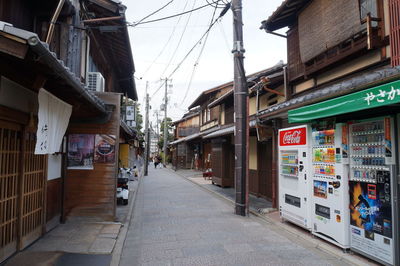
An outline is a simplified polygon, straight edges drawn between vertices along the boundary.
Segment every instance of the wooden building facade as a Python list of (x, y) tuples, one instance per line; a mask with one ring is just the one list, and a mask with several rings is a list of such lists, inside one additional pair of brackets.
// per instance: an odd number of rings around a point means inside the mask
[[(400, 79), (399, 53), (400, 33), (399, 21), (400, 7), (399, 0), (373, 0), (369, 1), (359, 0), (344, 1), (302, 0), (298, 1), (290, 0), (285, 0), (279, 8), (266, 20), (262, 22), (262, 28), (268, 33), (287, 27), (287, 49), (288, 60), (286, 82), (287, 101), (259, 111), (257, 117), (265, 124), (271, 124), (275, 132), (279, 129), (302, 123), (308, 123), (330, 118), (338, 122), (348, 123), (352, 121), (362, 120), (380, 116), (386, 116), (397, 117), (400, 111), (397, 104), (386, 103), (381, 106), (366, 108), (362, 110), (353, 110), (348, 107), (343, 107), (334, 114), (329, 112), (315, 111), (316, 116), (293, 120), (295, 113), (299, 111), (316, 106), (330, 106), (328, 101), (335, 100), (339, 102), (345, 97), (349, 97), (356, 94), (365, 95), (370, 90), (396, 82)], [(393, 200), (394, 208), (393, 231), (398, 237), (399, 209), (397, 201)], [(399, 239), (395, 237), (393, 243), (397, 254), (393, 254), (395, 265), (400, 264)], [(396, 185), (394, 189), (393, 199), (398, 198), (399, 187), (397, 177), (393, 176)], [(381, 99), (387, 93), (381, 89), (378, 96), (379, 101), (383, 103)], [(400, 161), (396, 160), (396, 170)], [(384, 102), (390, 100), (385, 98)]]
[[(0, 213), (2, 213), (0, 220), (0, 262), (16, 252), (23, 249), (63, 220), (67, 210), (72, 214), (74, 207), (81, 208), (88, 204), (92, 188), (86, 185), (80, 186), (90, 171), (84, 172), (74, 185), (73, 170), (66, 171), (66, 137), (59, 153), (43, 155), (35, 155), (35, 146), (37, 141), (38, 111), (40, 107), (38, 99), (38, 91), (44, 89), (53, 96), (72, 106), (72, 111), (68, 132), (78, 132), (79, 128), (99, 134), (103, 134), (105, 126), (111, 123), (110, 117), (116, 119), (109, 128), (115, 136), (119, 136), (119, 130), (121, 94), (97, 95), (87, 89), (88, 70), (91, 59), (106, 78), (105, 91), (123, 93), (137, 101), (137, 94), (133, 79), (122, 79), (133, 75), (134, 67), (126, 28), (112, 33), (114, 36), (101, 35), (99, 30), (86, 28), (83, 20), (112, 14), (121, 16), (119, 21), (107, 22), (117, 26), (126, 25), (120, 4), (107, 0), (101, 1), (108, 8), (115, 11), (103, 11), (91, 1), (66, 0), (56, 22), (50, 23), (59, 1), (45, 0), (38, 5), (32, 1), (20, 0), (12, 1), (0, 0)], [(104, 208), (96, 208), (99, 218), (112, 220), (116, 207), (111, 205), (115, 196), (115, 164), (98, 176), (97, 183), (109, 184), (108, 188), (96, 195), (103, 204), (106, 198), (111, 204)], [(122, 45), (115, 47), (114, 52), (125, 58), (123, 64), (118, 62), (118, 68), (111, 68), (112, 64), (103, 69), (100, 60), (117, 56), (106, 52), (111, 50), (104, 46), (110, 39), (120, 41)], [(77, 201), (76, 190), (87, 193), (87, 198)], [(103, 46), (90, 49), (98, 40), (104, 40)], [(49, 38), (49, 25), (54, 25), (53, 37)], [(91, 17), (85, 17), (85, 11), (80, 8), (90, 10)], [(104, 54), (98, 57), (96, 53)], [(48, 44), (44, 43), (48, 38)]]

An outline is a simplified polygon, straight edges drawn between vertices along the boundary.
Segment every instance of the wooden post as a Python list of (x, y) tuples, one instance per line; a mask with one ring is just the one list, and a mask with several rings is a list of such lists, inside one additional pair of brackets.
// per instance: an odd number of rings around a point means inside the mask
[(278, 196), (277, 198), (278, 192), (279, 179), (278, 164), (279, 160), (278, 159), (278, 147), (279, 143), (278, 132), (281, 126), (281, 121), (276, 119), (274, 119), (273, 121), (272, 119), (273, 125), (273, 129), (274, 133), (272, 136), (272, 170), (271, 168), (272, 176), (272, 202), (273, 208), (277, 208), (278, 206)]
[(44, 161), (43, 172), (44, 170), (43, 179), (43, 202), (42, 223), (42, 234), (43, 236), (46, 232), (47, 214), (47, 192), (48, 166), (48, 155), (39, 155), (41, 156), (45, 156)]
[(25, 126), (22, 130), (21, 135), (21, 147), (20, 151), (21, 151), (19, 160), (20, 162), (19, 168), (20, 166), (18, 185), (18, 208), (17, 229), (17, 250), (21, 250), (22, 248), (22, 235), (23, 227), (22, 229), (23, 209), (23, 202), (24, 180), (25, 167), (26, 145), (26, 137), (27, 131)]

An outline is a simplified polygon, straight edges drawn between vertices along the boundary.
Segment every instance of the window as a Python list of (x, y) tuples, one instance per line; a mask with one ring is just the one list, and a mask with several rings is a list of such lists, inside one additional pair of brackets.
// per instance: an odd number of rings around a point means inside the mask
[(211, 120), (211, 112), (209, 108), (205, 109), (203, 109), (202, 112), (202, 124), (204, 124)]

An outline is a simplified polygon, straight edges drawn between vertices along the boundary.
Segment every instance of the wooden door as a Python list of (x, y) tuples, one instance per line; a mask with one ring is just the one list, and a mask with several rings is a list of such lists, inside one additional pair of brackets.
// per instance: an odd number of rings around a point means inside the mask
[(20, 246), (21, 250), (30, 244), (42, 235), (42, 230), (45, 223), (44, 218), (45, 196), (45, 192), (47, 161), (45, 155), (35, 155), (34, 153), (36, 138), (34, 133), (26, 133), (24, 140), (24, 145), (25, 149), (24, 154), (24, 163), (22, 179), (22, 196), (20, 200), (22, 203), (20, 227), (21, 241)]
[(0, 262), (4, 260), (15, 252), (24, 248), (42, 235), (45, 222), (45, 217), (44, 212), (46, 175), (47, 165), (46, 156), (42, 155), (34, 155), (34, 149), (36, 140), (34, 133), (23, 133), (22, 126), (0, 120)]
[(20, 159), (19, 161), (21, 146), (21, 128), (15, 124), (4, 122), (0, 120), (0, 262), (2, 261), (12, 254), (17, 250), (17, 244), (18, 236), (17, 232), (18, 224), (19, 187), (20, 167)]
[(259, 176), (259, 192), (261, 196), (269, 200), (273, 199), (272, 198), (272, 142), (270, 139), (266, 142), (259, 143), (258, 150), (258, 156)]

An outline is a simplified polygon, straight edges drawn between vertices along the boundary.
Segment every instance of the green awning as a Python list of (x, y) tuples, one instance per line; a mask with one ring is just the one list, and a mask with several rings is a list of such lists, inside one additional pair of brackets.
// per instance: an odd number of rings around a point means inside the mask
[(288, 111), (288, 115), (289, 123), (296, 123), (309, 122), (313, 120), (357, 111), (384, 106), (400, 102), (400, 80), (384, 84), (376, 87), (350, 94), (318, 103), (306, 106), (296, 109)]

